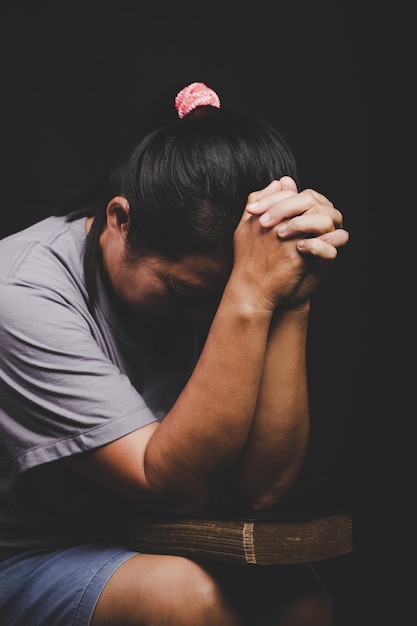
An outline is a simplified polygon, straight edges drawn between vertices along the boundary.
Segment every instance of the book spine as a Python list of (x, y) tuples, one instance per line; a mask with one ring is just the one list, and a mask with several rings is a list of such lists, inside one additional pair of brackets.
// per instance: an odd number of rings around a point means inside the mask
[(243, 526), (243, 545), (245, 557), (246, 562), (252, 564), (256, 564), (256, 559), (254, 541), (254, 522), (245, 522)]

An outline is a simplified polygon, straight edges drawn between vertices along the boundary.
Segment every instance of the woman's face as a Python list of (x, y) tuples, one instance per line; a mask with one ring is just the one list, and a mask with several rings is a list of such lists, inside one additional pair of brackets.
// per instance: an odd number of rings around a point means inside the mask
[(105, 261), (105, 270), (115, 293), (122, 303), (136, 316), (154, 325), (188, 319), (196, 321), (203, 320), (213, 315), (231, 271), (231, 262), (224, 257), (206, 253), (187, 255), (179, 261), (173, 261), (157, 256), (149, 256), (134, 262), (121, 258)]
[[(133, 259), (126, 248), (126, 237), (129, 220), (129, 208), (126, 198), (117, 195), (107, 206), (107, 226), (101, 235), (100, 242), (104, 272), (118, 300), (131, 314), (153, 326), (159, 326), (189, 320), (197, 321), (211, 318), (218, 304), (232, 268), (232, 261), (222, 254), (209, 253), (191, 254), (183, 257), (180, 261), (173, 261), (158, 255), (149, 255), (144, 258)], [(91, 225), (90, 219), (87, 223), (87, 233)]]

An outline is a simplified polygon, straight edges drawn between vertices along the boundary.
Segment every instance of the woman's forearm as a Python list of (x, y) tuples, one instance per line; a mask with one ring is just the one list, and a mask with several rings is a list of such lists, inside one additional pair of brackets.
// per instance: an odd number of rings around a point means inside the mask
[(247, 299), (229, 298), (227, 292), (216, 314), (202, 353), (190, 379), (173, 407), (148, 442), (145, 458), (145, 470), (150, 488), (154, 492), (161, 490), (164, 499), (196, 501), (198, 493), (210, 488), (225, 477), (241, 456), (251, 429), (263, 370), (271, 313), (254, 311), (247, 305)]
[(306, 362), (306, 341), (308, 317), (308, 309), (303, 311), (277, 312), (271, 323), (262, 377), (255, 415), (245, 451), (240, 462), (237, 481), (242, 498), (252, 509), (267, 509), (276, 504), (290, 489), (298, 475), (305, 457), (309, 436), (309, 416)]

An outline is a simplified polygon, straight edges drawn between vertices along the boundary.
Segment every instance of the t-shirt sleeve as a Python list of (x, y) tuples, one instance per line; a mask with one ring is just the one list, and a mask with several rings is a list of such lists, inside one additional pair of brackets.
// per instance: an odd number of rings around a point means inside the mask
[(52, 289), (14, 280), (3, 283), (0, 307), (0, 394), (2, 398), (0, 412), (4, 443), (16, 460), (19, 473), (43, 463), (91, 449), (110, 442), (151, 422), (156, 419), (142, 397), (132, 385), (129, 379), (105, 353), (94, 336), (90, 319), (79, 301), (70, 301)]

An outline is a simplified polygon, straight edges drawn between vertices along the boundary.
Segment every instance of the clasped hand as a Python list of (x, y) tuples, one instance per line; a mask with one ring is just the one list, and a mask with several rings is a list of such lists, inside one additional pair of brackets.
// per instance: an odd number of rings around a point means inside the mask
[(278, 180), (274, 180), (264, 189), (251, 193), (240, 222), (235, 232), (234, 243), (235, 258), (234, 271), (246, 283), (250, 292), (255, 290), (263, 306), (272, 311), (278, 307), (289, 308), (297, 308), (307, 301), (326, 275), (336, 259), (339, 248), (347, 244), (350, 235), (343, 227), (343, 216), (325, 196), (309, 188), (299, 192), (293, 179), (287, 176)]

